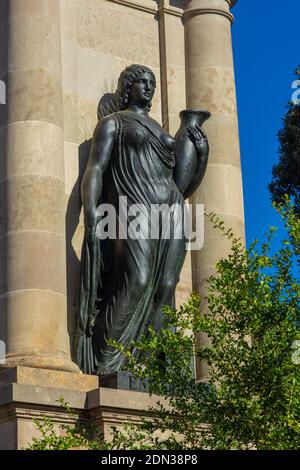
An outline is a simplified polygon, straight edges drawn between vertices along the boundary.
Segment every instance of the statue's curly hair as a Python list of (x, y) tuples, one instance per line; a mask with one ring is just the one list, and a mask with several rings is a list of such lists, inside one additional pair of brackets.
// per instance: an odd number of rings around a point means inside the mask
[[(105, 104), (101, 104), (101, 99), (98, 106), (98, 119), (105, 117), (116, 111), (125, 110), (128, 105), (131, 87), (139, 77), (144, 73), (148, 73), (152, 76), (154, 83), (155, 88), (156, 86), (156, 79), (155, 75), (152, 70), (148, 67), (143, 65), (136, 64), (132, 64), (122, 71), (119, 77), (117, 89), (114, 95), (110, 95), (108, 100)], [(149, 112), (151, 108), (151, 102), (149, 105)]]
[[(141, 65), (137, 64), (132, 64), (125, 69), (120, 75), (118, 82), (118, 87), (116, 93), (116, 102), (120, 110), (124, 110), (128, 105), (129, 97), (131, 88), (135, 81), (144, 73), (149, 73), (152, 77), (156, 88), (156, 79), (155, 75), (151, 69), (146, 66)], [(151, 103), (149, 109), (149, 111), (151, 107)]]

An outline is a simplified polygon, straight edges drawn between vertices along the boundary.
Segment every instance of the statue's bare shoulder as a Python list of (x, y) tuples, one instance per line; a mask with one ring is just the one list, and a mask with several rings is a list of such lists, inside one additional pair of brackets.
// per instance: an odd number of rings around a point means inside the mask
[(116, 133), (116, 127), (115, 116), (111, 115), (101, 119), (98, 123), (95, 129), (93, 137), (94, 141), (97, 142), (110, 141), (115, 139)]

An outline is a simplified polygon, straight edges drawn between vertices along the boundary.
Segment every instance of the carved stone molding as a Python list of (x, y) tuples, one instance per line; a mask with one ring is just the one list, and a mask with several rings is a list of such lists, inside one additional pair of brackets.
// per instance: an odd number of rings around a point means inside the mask
[(106, 0), (109, 1), (109, 2), (119, 4), (127, 7), (146, 12), (146, 13), (155, 14), (157, 13), (157, 6), (155, 3), (152, 8), (151, 6), (147, 5), (147, 3), (140, 0)]
[(206, 14), (217, 14), (226, 17), (232, 24), (234, 20), (234, 16), (231, 13), (224, 10), (216, 9), (210, 8), (212, 9), (204, 8), (191, 8), (193, 9), (188, 9), (184, 11), (184, 17), (186, 18)]
[[(94, 425), (109, 438), (111, 426), (121, 426), (125, 423), (137, 423), (144, 417), (152, 417), (148, 409), (156, 404), (158, 397), (150, 396), (146, 393), (105, 388), (96, 388), (91, 390), (81, 391), (75, 389), (57, 388), (59, 383), (50, 383), (53, 376), (53, 371), (43, 371), (44, 374), (50, 374), (46, 386), (42, 383), (37, 384), (34, 370), (31, 375), (29, 368), (24, 371), (19, 368), (19, 377), (14, 373), (1, 372), (0, 391), (0, 450), (11, 450), (27, 447), (33, 435), (37, 435), (37, 430), (33, 420), (38, 418), (49, 417), (55, 426), (62, 425), (72, 425), (79, 421), (83, 426)], [(57, 401), (61, 395), (73, 410), (73, 414), (68, 413)], [(62, 377), (61, 381), (64, 387), (70, 379), (69, 374), (65, 372), (66, 378)], [(24, 372), (31, 384), (16, 383), (25, 379)], [(84, 381), (86, 376), (78, 374), (80, 380)], [(164, 399), (160, 400), (165, 403)]]
[(151, 6), (146, 2), (142, 0), (106, 0), (109, 1), (109, 2), (119, 4), (124, 6), (155, 15), (160, 11), (163, 11), (164, 13), (179, 17), (182, 17), (183, 13), (182, 9), (169, 6), (159, 6), (158, 8), (158, 4), (153, 2), (153, 6)]

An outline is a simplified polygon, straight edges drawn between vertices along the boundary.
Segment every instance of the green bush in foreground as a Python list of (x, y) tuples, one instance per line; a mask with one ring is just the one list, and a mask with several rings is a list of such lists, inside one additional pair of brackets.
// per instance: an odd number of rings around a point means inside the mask
[[(211, 277), (205, 307), (201, 308), (199, 295), (192, 295), (189, 303), (177, 310), (165, 307), (166, 327), (159, 335), (151, 328), (148, 337), (135, 345), (143, 354), (143, 360), (137, 362), (128, 351), (123, 351), (129, 359), (128, 370), (138, 377), (147, 380), (149, 393), (161, 396), (156, 405), (151, 411), (151, 418), (145, 419), (138, 425), (127, 425), (123, 432), (114, 430), (112, 444), (105, 443), (99, 439), (91, 441), (69, 428), (65, 437), (57, 438), (49, 420), (39, 427), (43, 435), (41, 440), (35, 439), (31, 449), (63, 449), (83, 446), (92, 449), (195, 449), (300, 449), (300, 340), (299, 332), (300, 302), (299, 266), (300, 240), (300, 221), (287, 200), (279, 209), (286, 225), (288, 235), (277, 252), (272, 254), (271, 245), (275, 229), (271, 228), (265, 242), (259, 250), (256, 241), (247, 251), (231, 231), (224, 228), (224, 224), (213, 215), (209, 216), (211, 223), (233, 242), (229, 257), (218, 262), (216, 275)], [(195, 360), (207, 361), (210, 376), (205, 384), (195, 380), (191, 363)], [(208, 335), (210, 346), (199, 348), (195, 340), (200, 332)]]
[(37, 428), (41, 436), (33, 438), (31, 443), (26, 450), (68, 450), (78, 448), (82, 448), (90, 450), (98, 450), (103, 448), (102, 445), (101, 435), (96, 439), (91, 439), (92, 429), (87, 430), (84, 426), (77, 424), (77, 418), (75, 412), (70, 408), (69, 404), (64, 401), (63, 397), (60, 397), (57, 401), (63, 410), (68, 413), (75, 425), (61, 425), (57, 428), (54, 423), (49, 417), (45, 417), (34, 419)]

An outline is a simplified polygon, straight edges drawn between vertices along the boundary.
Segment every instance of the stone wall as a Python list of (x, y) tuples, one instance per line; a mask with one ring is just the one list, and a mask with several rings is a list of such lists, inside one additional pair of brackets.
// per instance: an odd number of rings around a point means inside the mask
[[(6, 365), (0, 368), (0, 449), (22, 448), (35, 432), (32, 417), (44, 415), (52, 416), (57, 424), (68, 422), (68, 418), (55, 402), (62, 394), (82, 419), (94, 422), (108, 435), (111, 425), (138, 419), (150, 403), (148, 395), (135, 392), (99, 388), (98, 377), (82, 375), (71, 358), (76, 316), (75, 307), (83, 230), (80, 197), (80, 182), (86, 164), (92, 133), (97, 121), (97, 107), (100, 98), (106, 93), (115, 91), (119, 72), (132, 62), (144, 63), (153, 69), (157, 78), (157, 89), (151, 113), (174, 136), (179, 126), (178, 112), (187, 107), (211, 110), (212, 117), (205, 127), (211, 147), (208, 170), (200, 188), (193, 197), (193, 202), (205, 204), (207, 210), (218, 214), (243, 237), (244, 233), (243, 202), (231, 37), (232, 0), (0, 0), (0, 79), (7, 84), (7, 105), (0, 107), (0, 339), (5, 341), (7, 350)], [(177, 305), (187, 299), (191, 290), (191, 273), (194, 289), (205, 295), (207, 277), (214, 271), (217, 258), (227, 256), (230, 246), (206, 224), (204, 249), (188, 255), (177, 291)], [(197, 378), (205, 378), (207, 368), (197, 364)]]
[[(97, 121), (97, 108), (100, 98), (106, 93), (111, 93), (115, 91), (119, 74), (128, 65), (132, 63), (146, 64), (154, 71), (157, 81), (157, 87), (150, 115), (165, 126), (174, 135), (179, 127), (179, 112), (186, 107), (185, 90), (184, 28), (182, 22), (182, 10), (171, 5), (172, 0), (158, 3), (153, 0), (133, 0), (129, 1), (115, 0), (61, 0), (62, 79), (63, 87), (65, 183), (66, 203), (67, 279), (69, 331), (73, 337), (75, 314), (74, 310), (78, 280), (80, 252), (83, 235), (83, 221), (81, 212), (79, 188), (81, 179), (85, 166), (91, 137)], [(191, 288), (191, 279), (190, 256), (188, 255), (182, 274), (182, 280), (177, 290), (177, 304), (181, 303), (188, 298)]]

